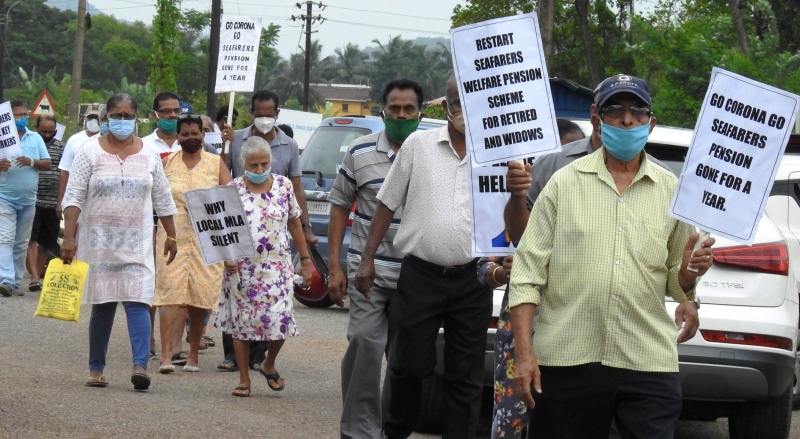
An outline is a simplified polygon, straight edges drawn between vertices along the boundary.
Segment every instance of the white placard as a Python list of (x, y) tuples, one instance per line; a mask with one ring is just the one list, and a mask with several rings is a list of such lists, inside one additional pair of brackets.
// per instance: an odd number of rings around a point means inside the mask
[(56, 123), (56, 130), (54, 138), (59, 141), (62, 141), (65, 131), (66, 128), (64, 124)]
[(798, 96), (721, 69), (714, 68), (677, 189), (672, 201), (669, 214), (673, 217), (710, 232), (747, 245), (752, 243), (790, 134), (800, 103)]
[(474, 166), (482, 166), (530, 156), (547, 154), (561, 151), (553, 103), (536, 14), (531, 13), (496, 19), (457, 28), (451, 30), (451, 51), (466, 128), (467, 145), (471, 152)]
[(236, 188), (232, 186), (218, 186), (211, 188), (188, 191), (184, 193), (194, 231), (199, 241), (204, 262), (206, 266), (222, 260), (228, 260), (255, 255), (256, 251), (241, 201)]
[(281, 109), (277, 120), (276, 124), (285, 124), (290, 126), (293, 131), (293, 138), (297, 143), (299, 148), (303, 149), (313, 133), (322, 121), (322, 114), (318, 113), (313, 113), (287, 109)]
[(204, 134), (204, 142), (215, 148), (218, 154), (221, 153), (223, 147), (223, 143), (221, 135), (221, 132), (209, 132)]
[(258, 54), (262, 27), (261, 22), (261, 17), (239, 16), (223, 16), (221, 22), (220, 43), (216, 76), (215, 93), (230, 92), (250, 92), (254, 91)]
[[(472, 256), (478, 257), (491, 256), (501, 256), (514, 254), (516, 250), (516, 243), (511, 242), (506, 234), (503, 213), (505, 206), (511, 195), (508, 191), (505, 181), (508, 169), (506, 163), (480, 167), (470, 167), (471, 196), (470, 203), (472, 219)], [(533, 164), (536, 160), (535, 156), (523, 158), (525, 163)]]
[(11, 107), (9, 102), (5, 102), (0, 105), (0, 159), (16, 156), (21, 153), (21, 145)]

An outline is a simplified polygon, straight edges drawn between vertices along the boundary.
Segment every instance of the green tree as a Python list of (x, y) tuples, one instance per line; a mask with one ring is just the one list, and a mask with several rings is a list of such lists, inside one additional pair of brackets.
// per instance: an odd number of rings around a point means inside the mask
[(175, 70), (177, 60), (175, 49), (180, 43), (181, 38), (179, 27), (182, 17), (180, 13), (180, 0), (157, 0), (156, 15), (154, 19), (152, 30), (155, 39), (153, 43), (151, 65), (151, 75), (150, 82), (156, 92), (167, 90), (174, 91), (178, 89)]

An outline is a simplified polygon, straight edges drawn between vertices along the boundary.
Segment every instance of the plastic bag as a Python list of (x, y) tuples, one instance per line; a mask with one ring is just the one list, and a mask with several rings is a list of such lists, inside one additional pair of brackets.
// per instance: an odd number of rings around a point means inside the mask
[(59, 257), (50, 261), (45, 275), (38, 305), (34, 315), (41, 317), (55, 318), (61, 320), (78, 322), (82, 295), (89, 268), (88, 264), (74, 259), (69, 265), (65, 265)]

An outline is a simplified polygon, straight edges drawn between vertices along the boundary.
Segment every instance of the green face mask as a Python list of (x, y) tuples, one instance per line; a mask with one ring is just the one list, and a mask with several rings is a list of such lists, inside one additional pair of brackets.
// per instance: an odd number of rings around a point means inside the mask
[(418, 118), (408, 119), (396, 119), (388, 117), (384, 117), (385, 131), (390, 140), (401, 145), (410, 134), (417, 130), (420, 122)]
[(161, 129), (166, 135), (170, 135), (174, 134), (177, 130), (177, 125), (178, 119), (159, 119), (157, 123), (159, 129)]

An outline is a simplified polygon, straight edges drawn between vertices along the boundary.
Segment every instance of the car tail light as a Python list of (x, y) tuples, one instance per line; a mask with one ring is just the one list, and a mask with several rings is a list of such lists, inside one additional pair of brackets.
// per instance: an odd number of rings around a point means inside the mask
[(498, 329), (499, 317), (494, 317), (494, 316), (490, 319), (489, 323), (488, 328), (493, 329)]
[(700, 330), (704, 340), (711, 342), (765, 347), (782, 349), (792, 351), (792, 343), (791, 339), (776, 336), (730, 332), (707, 330)]
[(335, 118), (334, 121), (334, 123), (339, 124), (348, 125), (352, 123), (353, 121), (352, 119), (346, 118)]
[(716, 249), (713, 249), (713, 258), (715, 263), (740, 267), (756, 271), (773, 274), (788, 275), (788, 267), (789, 261), (787, 248), (784, 242), (775, 242), (771, 243), (759, 244), (751, 246), (739, 246)]
[(357, 201), (353, 203), (347, 222), (347, 226), (352, 226), (356, 209)]

